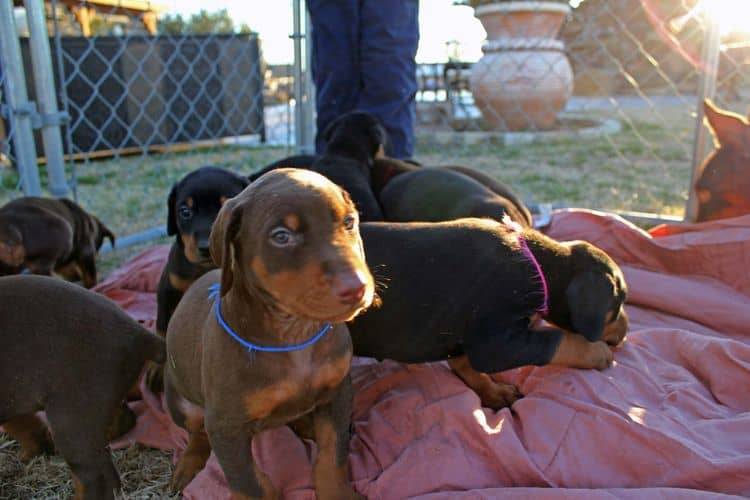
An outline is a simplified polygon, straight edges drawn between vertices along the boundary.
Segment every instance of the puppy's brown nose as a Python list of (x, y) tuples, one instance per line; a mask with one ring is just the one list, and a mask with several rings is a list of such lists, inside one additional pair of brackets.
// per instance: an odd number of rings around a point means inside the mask
[(363, 277), (358, 273), (347, 273), (334, 280), (333, 291), (340, 301), (345, 304), (353, 304), (359, 302), (364, 295), (366, 288), (366, 283)]

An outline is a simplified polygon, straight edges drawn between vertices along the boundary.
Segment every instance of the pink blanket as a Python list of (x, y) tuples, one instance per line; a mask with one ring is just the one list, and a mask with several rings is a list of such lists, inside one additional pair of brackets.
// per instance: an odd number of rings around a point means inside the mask
[[(525, 396), (511, 408), (497, 412), (480, 406), (478, 397), (450, 372), (445, 363), (410, 365), (356, 358), (352, 371), (355, 391), (354, 419), (355, 431), (349, 452), (355, 489), (373, 499), (419, 498), (424, 500), (463, 499), (531, 498), (716, 498), (722, 494), (750, 496), (750, 328), (750, 217), (677, 228), (659, 227), (647, 234), (617, 217), (586, 211), (557, 211), (546, 233), (559, 240), (586, 239), (606, 250), (623, 268), (630, 290), (627, 309), (632, 325), (626, 342), (615, 354), (615, 366), (602, 372), (549, 367), (524, 367), (499, 374), (498, 379), (518, 385)], [(253, 454), (286, 499), (314, 499), (310, 472), (316, 445), (299, 439), (286, 427), (264, 432), (253, 442)], [(168, 248), (156, 247), (137, 256), (97, 288), (150, 327), (154, 323), (156, 282)], [(140, 416), (137, 428), (116, 445), (134, 442), (180, 451), (185, 445), (185, 434), (168, 419), (159, 400), (148, 394), (134, 405)], [(189, 499), (228, 498), (228, 488), (214, 456), (184, 492)]]

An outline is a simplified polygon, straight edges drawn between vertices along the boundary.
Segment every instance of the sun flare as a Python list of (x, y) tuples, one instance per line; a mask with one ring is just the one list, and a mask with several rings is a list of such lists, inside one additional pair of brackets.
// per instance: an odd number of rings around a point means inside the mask
[(750, 35), (750, 2), (743, 0), (700, 0), (695, 6), (687, 15), (687, 17), (702, 16), (709, 18), (717, 22), (720, 30), (723, 35), (737, 34), (745, 34)]

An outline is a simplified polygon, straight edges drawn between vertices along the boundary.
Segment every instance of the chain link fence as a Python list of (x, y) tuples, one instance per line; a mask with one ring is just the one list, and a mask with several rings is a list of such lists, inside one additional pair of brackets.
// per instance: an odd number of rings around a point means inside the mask
[[(681, 218), (688, 198), (694, 159), (699, 162), (709, 150), (701, 145), (708, 134), (702, 127), (702, 96), (710, 96), (721, 106), (744, 115), (750, 103), (750, 51), (747, 44), (748, 32), (733, 34), (718, 0), (617, 0), (587, 0), (575, 2), (471, 3), (482, 5), (454, 7), (471, 11), (488, 35), (479, 61), (451, 60), (447, 63), (420, 66), (420, 94), (418, 98), (420, 160), (435, 163), (463, 162), (477, 166), (510, 183), (530, 201), (612, 210), (647, 212)], [(734, 9), (730, 13), (749, 22), (748, 13)], [(711, 46), (712, 35), (721, 42)]]
[[(750, 98), (749, 52), (744, 36), (721, 32), (714, 66), (711, 62), (712, 22), (698, 0), (585, 0), (578, 2), (524, 2), (543, 15), (540, 20), (525, 12), (509, 23), (500, 15), (515, 10), (508, 1), (471, 10), (485, 23), (488, 39), (481, 60), (445, 58), (443, 62), (419, 65), (417, 160), (427, 164), (459, 163), (475, 166), (509, 183), (530, 202), (683, 216), (693, 162), (707, 152), (695, 145), (706, 136), (697, 134), (702, 94), (712, 95), (720, 106), (745, 114)], [(305, 88), (306, 76), (289, 65), (268, 65), (263, 61), (262, 44), (257, 34), (225, 17), (178, 16), (149, 2), (55, 0), (43, 3), (63, 139), (65, 188), (86, 208), (96, 213), (121, 236), (152, 230), (145, 238), (161, 234), (169, 186), (188, 171), (210, 163), (246, 173), (302, 147), (299, 137), (313, 137), (310, 102), (302, 96), (308, 115), (295, 111), (296, 94)], [(9, 97), (10, 82), (5, 57), (0, 63), (2, 118), (0, 122), (0, 202), (23, 193), (16, 139), (23, 111)], [(17, 7), (13, 29), (19, 36), (29, 102), (38, 101), (25, 10)], [(48, 195), (52, 167), (41, 136), (43, 125), (37, 124), (35, 153), (41, 164), (41, 185)]]
[[(53, 75), (63, 139), (64, 163), (56, 166), (44, 147), (43, 123), (35, 123), (35, 157), (40, 164), (41, 194), (69, 196), (106, 222), (126, 244), (155, 239), (164, 234), (167, 195), (172, 184), (189, 171), (204, 165), (220, 165), (245, 174), (273, 160), (293, 153), (293, 101), (288, 94), (279, 98), (277, 86), (288, 67), (270, 67), (264, 61), (260, 39), (246, 26), (236, 26), (224, 10), (180, 17), (144, 0), (121, 1), (31, 0), (43, 6), (50, 51), (50, 66)], [(21, 185), (25, 170), (19, 167), (19, 152), (13, 139), (19, 128), (20, 106), (2, 92), (3, 113), (0, 122), (0, 202), (29, 192)], [(37, 75), (29, 11), (18, 5), (12, 14), (28, 99), (37, 122), (44, 121), (36, 89)], [(51, 190), (50, 174), (57, 169), (64, 173), (62, 192)], [(8, 67), (3, 57), (0, 61), (0, 79), (3, 90), (10, 89)]]

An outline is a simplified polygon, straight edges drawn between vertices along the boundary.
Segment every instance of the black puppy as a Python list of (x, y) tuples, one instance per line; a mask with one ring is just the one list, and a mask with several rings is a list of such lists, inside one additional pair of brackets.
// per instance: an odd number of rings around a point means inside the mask
[(169, 254), (168, 260), (163, 270), (157, 290), (157, 311), (156, 330), (163, 336), (166, 332), (168, 323), (180, 299), (189, 286), (198, 278), (210, 270), (216, 268), (209, 251), (209, 237), (212, 226), (223, 203), (243, 190), (249, 183), (246, 178), (223, 168), (211, 166), (206, 166), (189, 173), (173, 186), (168, 198), (167, 234), (176, 237)]
[(521, 199), (509, 186), (481, 171), (467, 166), (451, 165), (436, 167), (425, 167), (393, 158), (377, 158), (372, 169), (372, 188), (381, 205), (386, 220), (398, 222), (422, 221), (429, 222), (451, 220), (462, 217), (486, 217), (501, 221), (504, 215), (508, 214), (512, 220), (526, 227), (531, 227), (533, 223), (531, 213)]
[(498, 194), (481, 183), (466, 175), (447, 167), (422, 167), (396, 177), (384, 187), (379, 197), (386, 220), (398, 222), (409, 222), (413, 221), (434, 222), (458, 219), (464, 217), (485, 217), (501, 221), (506, 214), (513, 220), (527, 227), (532, 225), (530, 214), (523, 203), (515, 203), (509, 199)]
[(282, 168), (292, 168), (309, 169), (313, 163), (321, 157), (320, 155), (313, 155), (302, 154), (285, 157), (276, 161), (249, 175), (248, 180), (253, 182), (266, 173), (270, 171)]
[[(627, 328), (627, 317), (622, 309), (627, 290), (621, 270), (603, 251), (584, 241), (558, 243), (536, 231), (485, 219), (463, 219), (455, 221), (434, 223), (373, 223), (360, 225), (367, 262), (377, 282), (385, 285), (378, 293), (382, 300), (381, 307), (369, 310), (349, 324), (356, 355), (409, 363), (448, 360), (451, 368), (479, 394), (484, 405), (496, 408), (509, 405), (521, 396), (515, 387), (493, 381), (487, 374), (525, 365), (559, 364), (572, 367), (604, 369), (612, 362), (612, 353), (607, 344), (616, 345), (624, 338)], [(556, 327), (541, 327), (534, 325), (540, 314)]]
[(268, 171), (280, 168), (305, 168), (320, 173), (347, 191), (357, 207), (362, 221), (382, 221), (383, 216), (380, 206), (370, 187), (371, 177), (370, 171), (376, 158), (382, 157), (387, 140), (387, 133), (377, 118), (369, 113), (358, 111), (353, 111), (340, 116), (329, 125), (322, 134), (326, 144), (326, 151), (321, 155), (296, 155), (277, 161), (250, 175), (248, 180), (253, 181)]

